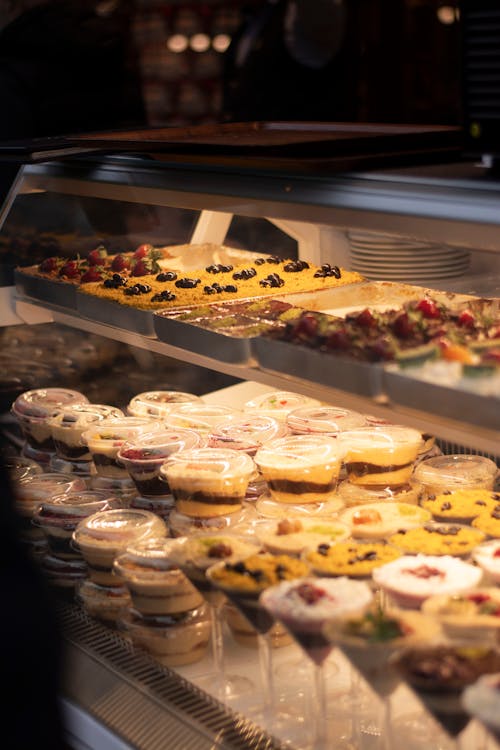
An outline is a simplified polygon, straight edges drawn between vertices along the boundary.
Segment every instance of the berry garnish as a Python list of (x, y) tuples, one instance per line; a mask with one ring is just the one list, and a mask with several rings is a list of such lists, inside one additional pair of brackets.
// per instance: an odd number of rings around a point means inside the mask
[(147, 244), (142, 244), (137, 247), (133, 254), (133, 258), (138, 260), (143, 258), (149, 255), (154, 249), (153, 245), (146, 243)]
[(117, 254), (113, 259), (111, 263), (111, 270), (118, 272), (122, 271), (127, 270), (131, 267), (131, 259), (123, 254)]
[(425, 318), (433, 319), (437, 319), (441, 318), (441, 311), (437, 303), (430, 299), (425, 298), (417, 302), (416, 309), (422, 313)]
[(99, 245), (98, 247), (89, 252), (87, 260), (90, 266), (101, 266), (105, 260), (108, 254), (106, 249), (103, 245)]
[(313, 605), (320, 600), (325, 597), (326, 593), (324, 590), (310, 583), (303, 583), (299, 584), (295, 590), (299, 596), (305, 603), (309, 605)]
[(102, 281), (103, 277), (104, 269), (101, 267), (93, 265), (82, 275), (80, 279), (81, 283), (86, 283)]
[(49, 273), (53, 271), (57, 270), (62, 263), (62, 259), (53, 256), (43, 260), (39, 265), (39, 271), (45, 273)]

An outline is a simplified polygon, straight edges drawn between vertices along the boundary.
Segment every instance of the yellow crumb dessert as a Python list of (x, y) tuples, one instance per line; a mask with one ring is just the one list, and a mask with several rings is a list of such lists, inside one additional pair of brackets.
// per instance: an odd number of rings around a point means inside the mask
[(494, 538), (500, 538), (500, 503), (497, 502), (497, 504), (488, 510), (484, 511), (473, 520), (471, 525), (475, 528), (483, 532), (487, 535)]
[[(103, 281), (87, 283), (79, 287), (79, 292), (145, 310), (165, 309), (204, 304), (234, 299), (320, 290), (363, 281), (363, 277), (356, 272), (338, 269), (338, 275), (314, 275), (321, 272), (321, 268), (313, 264), (294, 272), (285, 269), (298, 262), (287, 259), (277, 259), (273, 262), (265, 261), (259, 264), (253, 259), (233, 265), (223, 267), (231, 270), (211, 272), (206, 268), (218, 268), (214, 266), (189, 271), (189, 273), (173, 272), (174, 278), (165, 281), (163, 274), (149, 274), (138, 277), (130, 277), (125, 285), (120, 285), (115, 288), (106, 287)], [(142, 285), (149, 290), (135, 295), (125, 292), (136, 284)], [(207, 288), (211, 288), (213, 292), (207, 292)]]
[(366, 542), (346, 541), (333, 544), (321, 544), (305, 553), (304, 559), (311, 567), (315, 574), (322, 576), (336, 576), (361, 577), (370, 576), (374, 568), (389, 562), (401, 556), (401, 552), (393, 546), (380, 542)]
[(247, 593), (257, 593), (284, 580), (290, 580), (308, 575), (310, 570), (306, 562), (288, 555), (275, 555), (268, 553), (261, 553), (252, 555), (239, 562), (218, 564), (209, 570), (210, 578), (213, 584), (225, 590), (235, 590)]
[(500, 501), (500, 495), (489, 490), (483, 489), (460, 489), (462, 490), (448, 491), (435, 495), (430, 495), (421, 503), (422, 507), (431, 512), (434, 518), (442, 520), (459, 520), (464, 523), (470, 522), (476, 517), (493, 509)]
[(460, 556), (468, 554), (472, 549), (484, 540), (485, 534), (480, 530), (463, 525), (453, 524), (430, 524), (404, 531), (402, 530), (389, 537), (389, 543), (409, 554), (415, 554), (419, 553), (433, 555), (456, 555)]

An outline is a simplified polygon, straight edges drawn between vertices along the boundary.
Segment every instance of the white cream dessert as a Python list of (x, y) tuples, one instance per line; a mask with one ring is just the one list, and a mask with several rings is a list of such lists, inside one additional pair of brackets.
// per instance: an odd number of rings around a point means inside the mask
[(297, 517), (291, 517), (276, 521), (260, 522), (255, 526), (255, 534), (266, 550), (274, 554), (286, 554), (298, 556), (307, 548), (325, 543), (333, 543), (342, 541), (348, 538), (350, 532), (348, 526), (341, 522), (318, 518), (314, 519), (308, 519)]
[(82, 439), (86, 442), (97, 472), (101, 476), (108, 478), (129, 478), (127, 470), (117, 459), (118, 451), (125, 442), (135, 439), (140, 435), (161, 430), (161, 422), (147, 417), (124, 417), (120, 418), (106, 418), (93, 427), (85, 431), (82, 435)]
[(348, 508), (340, 514), (339, 520), (347, 525), (353, 538), (376, 539), (383, 539), (394, 533), (403, 529), (405, 530), (416, 527), (430, 520), (432, 516), (430, 512), (416, 505), (408, 503), (386, 502), (388, 503), (367, 503), (357, 507)]
[(183, 613), (158, 616), (146, 616), (131, 608), (121, 616), (118, 624), (119, 628), (129, 635), (134, 645), (143, 649), (165, 666), (172, 667), (191, 664), (201, 660), (205, 656), (210, 640), (210, 618), (207, 604), (200, 607)]
[(476, 546), (472, 551), (471, 555), (474, 561), (482, 570), (485, 576), (485, 579), (490, 581), (495, 584), (500, 584), (500, 540), (494, 540), (484, 542)]
[(296, 435), (270, 441), (258, 450), (254, 459), (268, 485), (271, 495), (277, 502), (293, 504), (315, 503), (326, 500), (335, 493), (341, 465), (342, 453), (336, 440), (328, 436), (316, 435)]
[(92, 456), (82, 436), (87, 429), (96, 423), (108, 418), (119, 418), (124, 416), (121, 410), (113, 406), (88, 403), (90, 404), (78, 404), (60, 409), (50, 418), (48, 422), (55, 447), (58, 456), (69, 461), (92, 461)]
[(89, 578), (97, 584), (115, 586), (118, 580), (113, 571), (113, 564), (117, 555), (132, 543), (154, 537), (167, 537), (167, 529), (162, 519), (150, 512), (136, 509), (117, 509), (98, 512), (86, 518), (77, 525), (73, 535), (73, 541), (86, 561), (89, 569)]
[(345, 454), (344, 464), (349, 481), (354, 484), (368, 485), (397, 486), (408, 482), (412, 474), (415, 461), (422, 444), (421, 433), (413, 429), (392, 424), (375, 427), (366, 427), (341, 433), (339, 440), (344, 448)]
[(285, 422), (290, 412), (301, 407), (316, 407), (320, 406), (322, 402), (314, 398), (288, 391), (271, 391), (247, 401), (244, 405), (243, 410), (255, 414), (269, 416)]
[(201, 448), (197, 449), (181, 451), (172, 455), (161, 467), (160, 472), (166, 479), (176, 502), (176, 507), (179, 512), (191, 517), (206, 517), (230, 514), (241, 509), (250, 479), (254, 475), (255, 466), (252, 458), (245, 453), (226, 449)]
[(425, 600), (422, 606), (422, 611), (438, 619), (446, 635), (453, 639), (459, 639), (463, 641), (480, 642), (485, 643), (489, 638), (490, 642), (496, 643), (500, 632), (500, 589), (493, 587), (475, 587), (459, 593), (434, 594)]
[(274, 618), (282, 623), (316, 664), (322, 664), (335, 646), (323, 633), (325, 624), (339, 617), (344, 617), (348, 614), (359, 615), (368, 607), (374, 597), (368, 583), (350, 580), (344, 577), (334, 579), (307, 577), (290, 581), (284, 581), (265, 590), (260, 597), (261, 604), (268, 609)]
[(17, 419), (26, 441), (25, 452), (27, 456), (38, 460), (47, 461), (50, 454), (56, 451), (48, 421), (57, 409), (74, 405), (78, 403), (88, 403), (87, 397), (75, 390), (60, 388), (44, 388), (27, 391), (20, 395), (12, 405), (12, 412)]
[(385, 591), (398, 607), (419, 608), (428, 597), (438, 594), (452, 594), (468, 590), (478, 585), (482, 577), (481, 569), (456, 557), (445, 555), (436, 556), (419, 554), (415, 555), (405, 555), (375, 569), (372, 574), (375, 584)]
[(202, 398), (192, 393), (170, 390), (157, 390), (153, 391), (142, 392), (133, 397), (127, 405), (127, 413), (132, 416), (138, 417), (147, 416), (160, 418), (164, 418), (179, 404), (202, 402)]
[(291, 411), (287, 416), (286, 423), (291, 432), (295, 434), (301, 434), (316, 433), (325, 434), (335, 437), (340, 433), (349, 430), (365, 426), (367, 423), (365, 416), (354, 411), (332, 406), (323, 405), (321, 406), (307, 406), (298, 408)]
[(178, 405), (170, 411), (165, 420), (166, 426), (170, 428), (181, 428), (192, 429), (205, 435), (207, 435), (220, 425), (234, 423), (241, 418), (241, 411), (228, 406), (202, 403), (186, 403)]
[(171, 552), (173, 540), (152, 538), (129, 546), (115, 559), (113, 569), (118, 578), (122, 579), (130, 593), (133, 605), (138, 612), (145, 615), (161, 615), (185, 612), (199, 607), (203, 601), (202, 596), (172, 559)]
[(126, 469), (134, 483), (140, 495), (147, 497), (170, 494), (170, 489), (167, 483), (160, 473), (160, 469), (167, 459), (175, 452), (203, 447), (204, 440), (199, 432), (180, 428), (169, 430), (165, 429), (152, 433), (141, 434), (131, 440), (126, 441), (118, 450), (117, 459)]
[(131, 602), (130, 595), (127, 588), (122, 585), (117, 585), (115, 580), (115, 585), (101, 585), (91, 580), (87, 579), (82, 581), (78, 587), (77, 598), (90, 616), (96, 619), (101, 620), (108, 625), (114, 627), (121, 616), (130, 608)]

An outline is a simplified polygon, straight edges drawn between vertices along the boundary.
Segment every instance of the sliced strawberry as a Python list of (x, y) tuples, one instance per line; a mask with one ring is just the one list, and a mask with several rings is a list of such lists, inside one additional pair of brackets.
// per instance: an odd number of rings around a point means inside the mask
[(104, 262), (108, 255), (106, 248), (102, 245), (100, 245), (90, 252), (87, 259), (90, 266), (101, 266)]

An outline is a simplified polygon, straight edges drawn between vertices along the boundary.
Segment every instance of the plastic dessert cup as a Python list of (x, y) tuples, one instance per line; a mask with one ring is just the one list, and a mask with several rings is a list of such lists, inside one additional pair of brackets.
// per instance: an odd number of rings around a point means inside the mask
[(65, 559), (48, 553), (41, 558), (41, 568), (48, 583), (56, 588), (59, 592), (67, 594), (70, 600), (74, 599), (76, 589), (87, 577), (87, 567), (85, 562), (81, 559)]
[(124, 416), (120, 409), (112, 406), (88, 403), (90, 404), (79, 404), (62, 408), (55, 413), (48, 421), (57, 456), (68, 461), (84, 461), (89, 462), (93, 459), (85, 441), (82, 437), (83, 433), (90, 427), (107, 418), (119, 418)]
[(180, 404), (193, 403), (202, 403), (201, 397), (191, 393), (172, 390), (158, 390), (156, 391), (147, 391), (138, 394), (131, 399), (127, 406), (127, 413), (132, 416), (136, 417), (151, 416), (149, 417), (163, 418), (167, 417), (172, 410)]
[(137, 509), (150, 511), (162, 518), (168, 527), (170, 526), (170, 518), (175, 506), (175, 502), (172, 495), (161, 495), (145, 497), (137, 495), (130, 499), (129, 507)]
[(72, 543), (73, 532), (80, 521), (89, 516), (99, 511), (122, 508), (122, 501), (118, 498), (103, 492), (88, 490), (72, 491), (46, 499), (39, 506), (33, 516), (33, 523), (41, 529), (45, 535), (51, 554), (62, 559), (81, 559), (81, 555), (75, 549)]
[(117, 455), (117, 461), (124, 466), (134, 483), (140, 495), (146, 497), (150, 496), (169, 495), (170, 491), (168, 484), (160, 475), (160, 469), (169, 456), (177, 452), (201, 447), (204, 441), (199, 432), (180, 428), (150, 433), (140, 434), (133, 439), (124, 443), (119, 449)]
[(226, 515), (201, 517), (193, 517), (180, 513), (175, 507), (170, 511), (168, 522), (171, 536), (176, 537), (181, 537), (193, 534), (205, 534), (212, 535), (227, 532), (236, 533), (240, 530), (246, 528), (248, 515), (246, 507)]
[(444, 632), (451, 640), (464, 642), (497, 644), (500, 631), (500, 590), (495, 587), (479, 587), (466, 590), (461, 593), (445, 594), (435, 594), (426, 599), (422, 606), (422, 611), (427, 614), (438, 619)]
[(463, 454), (456, 454), (452, 455), (443, 455), (423, 460), (415, 467), (414, 480), (421, 484), (427, 495), (438, 495), (446, 491), (451, 491), (469, 489), (480, 489), (493, 490), (496, 478), (498, 474), (498, 469), (494, 461), (483, 456)]
[(91, 617), (102, 621), (109, 626), (114, 627), (116, 626), (120, 617), (130, 608), (131, 602), (130, 595), (127, 588), (123, 585), (119, 584), (111, 585), (101, 585), (87, 578), (81, 582), (76, 591), (76, 598)]
[(9, 475), (11, 481), (15, 484), (23, 480), (43, 472), (42, 466), (37, 462), (29, 458), (21, 456), (12, 456), (6, 455), (4, 458), (4, 466)]
[(272, 417), (285, 422), (289, 413), (294, 410), (301, 407), (317, 407), (321, 406), (321, 401), (304, 395), (288, 391), (271, 391), (254, 398), (245, 403), (243, 409), (246, 412)]
[(471, 556), (475, 563), (482, 569), (484, 576), (484, 583), (500, 584), (500, 540), (489, 540), (478, 545), (472, 551)]
[(80, 403), (88, 403), (88, 399), (81, 393), (75, 390), (60, 388), (43, 388), (27, 391), (18, 396), (12, 405), (12, 411), (18, 422), (26, 441), (23, 452), (27, 457), (43, 463), (49, 462), (50, 456), (55, 452), (55, 447), (48, 422), (56, 410), (62, 407), (66, 407)]
[(214, 405), (196, 402), (177, 405), (170, 412), (164, 421), (167, 427), (176, 429), (179, 428), (192, 429), (201, 433), (207, 435), (220, 425), (225, 424), (234, 423), (241, 418), (241, 411), (228, 406), (218, 405)]
[(350, 534), (349, 527), (339, 521), (318, 518), (313, 520), (297, 517), (291, 517), (277, 521), (259, 522), (255, 527), (255, 536), (259, 539), (265, 550), (273, 554), (286, 554), (299, 557), (308, 548), (322, 544), (330, 544), (343, 541), (348, 538)]
[(429, 597), (438, 594), (450, 595), (457, 594), (477, 586), (482, 577), (481, 569), (456, 557), (444, 555), (436, 556), (419, 554), (410, 556), (403, 556), (393, 561), (374, 569), (372, 576), (374, 581), (390, 598), (394, 605), (403, 608), (419, 609)]
[(352, 507), (340, 513), (339, 518), (350, 530), (351, 536), (356, 539), (386, 539), (392, 534), (398, 531), (417, 527), (432, 519), (431, 512), (414, 504), (391, 502), (385, 503), (369, 503), (356, 507)]
[(212, 689), (216, 690), (219, 697), (230, 700), (255, 687), (251, 681), (239, 675), (228, 675), (225, 671), (222, 606), (226, 600), (223, 592), (212, 584), (206, 572), (217, 560), (223, 560), (230, 564), (234, 564), (258, 550), (258, 544), (253, 540), (230, 534), (217, 534), (213, 535), (199, 534), (173, 540), (171, 548), (171, 559), (175, 562), (204, 598), (210, 607), (213, 674), (208, 677)]
[(104, 419), (97, 425), (84, 432), (82, 436), (87, 445), (95, 466), (98, 475), (109, 478), (124, 478), (129, 479), (129, 475), (126, 469), (117, 459), (119, 449), (126, 442), (137, 438), (142, 434), (161, 430), (161, 423), (149, 418), (124, 417), (120, 419)]
[(188, 516), (205, 518), (212, 516), (223, 516), (241, 510), (249, 482), (254, 472), (254, 461), (245, 453), (224, 449), (201, 448), (179, 452), (172, 455), (160, 468), (160, 473), (167, 481), (176, 503), (176, 507), (179, 512)]
[(414, 504), (419, 504), (423, 496), (422, 488), (416, 482), (412, 481), (405, 484), (392, 487), (376, 486), (366, 486), (354, 484), (347, 480), (340, 482), (337, 491), (337, 495), (346, 507), (359, 506), (368, 503), (391, 503), (398, 502)]
[(217, 426), (207, 437), (207, 447), (226, 448), (244, 451), (253, 457), (261, 446), (271, 440), (284, 436), (287, 432), (286, 426), (281, 422), (269, 416), (253, 415), (249, 414), (234, 422)]
[(169, 667), (173, 667), (191, 664), (200, 661), (205, 655), (210, 641), (210, 620), (206, 605), (202, 604), (199, 608), (180, 613), (155, 616), (151, 615), (146, 616), (131, 608), (122, 613), (117, 626), (129, 635), (134, 645), (144, 650), (161, 663)]
[(315, 503), (328, 500), (335, 492), (341, 467), (342, 453), (336, 440), (327, 436), (315, 435), (296, 435), (271, 441), (258, 450), (255, 456), (255, 461), (268, 485), (269, 491), (276, 502), (291, 504), (300, 504)]
[(265, 492), (259, 497), (255, 503), (255, 510), (258, 516), (265, 519), (286, 519), (291, 517), (303, 519), (321, 519), (330, 520), (335, 517), (339, 511), (343, 509), (343, 503), (336, 493), (327, 496), (317, 502), (306, 502), (302, 504), (290, 504), (279, 502), (269, 493)]
[(291, 581), (284, 581), (265, 590), (260, 596), (260, 602), (271, 615), (286, 628), (314, 665), (314, 694), (312, 715), (313, 735), (312, 747), (319, 750), (332, 747), (333, 738), (329, 737), (327, 715), (327, 702), (324, 663), (335, 646), (326, 638), (323, 632), (326, 623), (349, 613), (355, 615), (363, 613), (370, 604), (373, 598), (372, 591), (366, 583), (351, 581), (343, 577), (335, 579), (306, 577)]
[(260, 595), (268, 588), (282, 581), (305, 577), (309, 574), (309, 567), (302, 561), (287, 555), (272, 555), (268, 553), (261, 553), (252, 555), (236, 563), (219, 562), (207, 569), (206, 574), (213, 586), (221, 590), (232, 604), (237, 608), (258, 633), (258, 646), (261, 671), (263, 702), (249, 711), (256, 719), (264, 724), (270, 733), (279, 736), (285, 732), (293, 732), (300, 743), (305, 741), (304, 733), (307, 729), (304, 717), (285, 712), (278, 704), (273, 682), (274, 674), (272, 659), (272, 646), (269, 634), (276, 621), (274, 617), (260, 602)]
[(115, 510), (100, 511), (79, 522), (73, 534), (73, 542), (86, 561), (88, 566), (90, 579), (95, 583), (104, 586), (117, 586), (117, 579), (113, 571), (113, 563), (118, 554), (133, 543), (153, 537), (167, 536), (167, 529), (162, 519), (152, 513), (135, 509)]
[(286, 419), (286, 423), (291, 432), (295, 434), (305, 434), (314, 433), (325, 434), (335, 438), (341, 432), (366, 426), (367, 422), (365, 416), (357, 412), (332, 406), (322, 405), (324, 406), (308, 406), (295, 409), (288, 414)]
[(198, 608), (203, 602), (202, 596), (172, 559), (171, 552), (173, 540), (162, 538), (151, 538), (129, 546), (114, 561), (114, 571), (117, 577), (122, 580), (129, 590), (134, 608), (143, 615), (165, 615), (181, 613)]
[(345, 452), (344, 465), (350, 482), (354, 484), (389, 487), (403, 485), (409, 481), (413, 472), (414, 464), (422, 444), (421, 433), (413, 429), (396, 425), (385, 425), (376, 427), (366, 427), (343, 432), (339, 438)]

